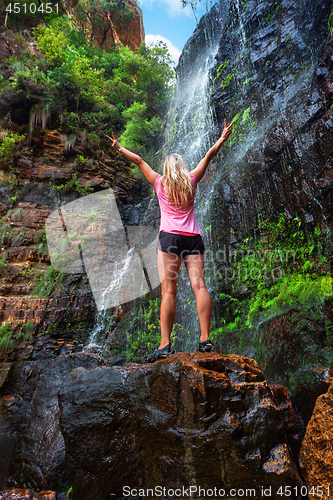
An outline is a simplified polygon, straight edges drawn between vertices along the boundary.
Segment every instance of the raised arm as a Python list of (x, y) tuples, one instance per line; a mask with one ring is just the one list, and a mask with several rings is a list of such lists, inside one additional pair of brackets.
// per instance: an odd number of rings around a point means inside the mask
[(132, 162), (139, 166), (149, 183), (153, 185), (158, 174), (139, 156), (126, 149), (120, 145), (112, 131), (112, 138), (106, 135), (106, 136), (112, 143), (112, 147), (121, 152), (128, 159)]
[(202, 178), (211, 160), (216, 156), (220, 149), (222, 145), (228, 138), (232, 132), (232, 127), (235, 122), (234, 120), (228, 127), (226, 119), (224, 120), (225, 126), (224, 124), (224, 129), (221, 136), (218, 140), (209, 150), (206, 154), (204, 158), (199, 162), (195, 169), (191, 172), (196, 178), (198, 183)]

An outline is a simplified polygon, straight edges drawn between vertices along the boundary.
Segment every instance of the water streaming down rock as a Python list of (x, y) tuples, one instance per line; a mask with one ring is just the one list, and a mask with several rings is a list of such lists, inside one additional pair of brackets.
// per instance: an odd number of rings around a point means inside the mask
[[(176, 69), (177, 81), (171, 116), (169, 124), (169, 136), (165, 149), (168, 154), (175, 152), (182, 155), (189, 170), (193, 169), (205, 154), (212, 144), (212, 138), (218, 138), (219, 130), (213, 119), (213, 113), (209, 97), (209, 86), (211, 71), (215, 63), (215, 57), (217, 53), (223, 28), (226, 21), (230, 2), (224, 1), (215, 4), (211, 10), (200, 21), (194, 33), (185, 46)], [(179, 285), (177, 295), (177, 311), (176, 322), (183, 326), (178, 332), (177, 345), (180, 350), (192, 350), (197, 341), (200, 330), (195, 304), (195, 298), (190, 286), (187, 273), (183, 264), (179, 272)], [(195, 209), (196, 217), (206, 242), (209, 235), (205, 225), (207, 204), (205, 200), (209, 199), (212, 185), (208, 184), (203, 187), (199, 185), (195, 203)]]
[[(274, 217), (282, 211), (290, 218), (297, 216), (306, 224), (311, 221), (329, 229), (331, 214), (330, 201), (318, 187), (318, 175), (329, 171), (332, 152), (328, 146), (332, 111), (330, 94), (332, 65), (332, 43), (327, 41), (327, 20), (331, 7), (318, 1), (299, 0), (287, 1), (242, 2), (233, 0), (215, 6), (202, 20), (183, 51), (177, 71), (177, 84), (170, 122), (174, 121), (167, 146), (168, 153), (174, 150), (183, 155), (189, 168), (193, 168), (222, 130), (225, 117), (229, 122), (235, 117), (234, 133), (209, 168), (199, 185), (196, 200), (196, 214), (207, 249), (211, 251), (208, 257), (206, 279), (213, 301), (213, 321), (217, 326), (225, 315), (217, 299), (219, 293), (230, 289), (233, 277), (227, 273), (236, 243), (254, 232), (260, 219)], [(180, 348), (186, 350), (196, 345), (199, 329), (193, 296), (186, 275), (180, 281), (177, 297), (178, 307), (176, 321), (187, 326), (183, 338), (178, 338)], [(231, 337), (225, 348), (247, 355), (255, 354), (250, 341), (241, 353)], [(324, 148), (318, 149), (316, 144), (319, 133), (323, 138)], [(218, 12), (221, 18), (218, 28), (213, 17)], [(196, 82), (205, 72), (206, 84)]]
[[(213, 300), (213, 326), (220, 326), (225, 313), (219, 297), (220, 292), (229, 293), (233, 278), (228, 272), (230, 257), (240, 239), (254, 233), (262, 217), (271, 218), (283, 211), (288, 218), (298, 216), (306, 223), (322, 224), (327, 228), (331, 223), (332, 204), (329, 193), (332, 151), (330, 145), (331, 101), (332, 43), (327, 41), (327, 22), (330, 6), (319, 1), (299, 0), (274, 2), (269, 0), (260, 3), (232, 0), (218, 3), (202, 18), (183, 51), (177, 70), (177, 81), (175, 95), (169, 114), (164, 153), (178, 152), (183, 155), (189, 169), (193, 168), (219, 136), (223, 128), (224, 117), (230, 122), (235, 117), (234, 133), (211, 164), (199, 185), (195, 205), (196, 214), (207, 250), (206, 267), (206, 281)], [(196, 348), (199, 332), (199, 326), (193, 293), (184, 266), (180, 271), (175, 324), (180, 324), (176, 349), (189, 350)], [(231, 334), (227, 341), (223, 350), (254, 356), (252, 340), (240, 351)], [(142, 223), (158, 228), (158, 205), (155, 196)]]
[(111, 332), (107, 330), (108, 326), (110, 323), (110, 314), (112, 319), (112, 309), (110, 313), (109, 301), (110, 295), (111, 293), (116, 301), (116, 297), (115, 292), (119, 298), (119, 304), (116, 308), (121, 308), (121, 299), (120, 295), (122, 290), (122, 285), (130, 270), (130, 265), (133, 252), (133, 248), (128, 250), (127, 254), (118, 273), (114, 275), (112, 280), (102, 293), (99, 305), (99, 310), (97, 314), (94, 328), (89, 337), (87, 344), (83, 350), (86, 351), (93, 352), (102, 356), (108, 355), (108, 345)]

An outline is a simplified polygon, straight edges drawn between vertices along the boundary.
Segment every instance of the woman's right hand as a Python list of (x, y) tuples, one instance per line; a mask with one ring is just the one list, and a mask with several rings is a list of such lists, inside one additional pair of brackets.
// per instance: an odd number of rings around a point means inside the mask
[(224, 129), (221, 136), (223, 140), (223, 142), (228, 139), (232, 132), (232, 126), (234, 125), (235, 121), (234, 119), (228, 127), (227, 122), (227, 121), (228, 120), (224, 119)]
[(112, 143), (112, 147), (119, 151), (120, 151), (121, 147), (120, 143), (118, 141), (115, 136), (113, 130), (112, 133), (112, 137), (114, 138), (112, 138), (107, 135), (106, 136)]

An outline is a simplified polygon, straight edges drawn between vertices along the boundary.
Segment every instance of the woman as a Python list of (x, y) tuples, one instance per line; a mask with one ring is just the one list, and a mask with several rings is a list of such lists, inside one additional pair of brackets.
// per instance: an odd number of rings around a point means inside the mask
[(212, 158), (216, 156), (222, 145), (231, 134), (234, 121), (228, 126), (226, 119), (224, 129), (220, 138), (209, 150), (193, 171), (188, 172), (182, 158), (176, 154), (168, 155), (165, 161), (163, 176), (157, 173), (143, 160), (137, 155), (122, 147), (112, 132), (113, 138), (106, 136), (112, 142), (112, 146), (140, 168), (148, 181), (153, 185), (158, 197), (161, 211), (161, 221), (159, 234), (158, 267), (160, 274), (163, 278), (162, 284), (162, 298), (160, 314), (161, 326), (161, 342), (152, 355), (146, 357), (146, 362), (153, 362), (159, 359), (167, 357), (171, 352), (170, 337), (175, 315), (175, 299), (177, 288), (178, 271), (183, 258), (187, 270), (196, 301), (201, 330), (199, 352), (211, 352), (214, 348), (212, 343), (209, 339), (209, 333), (211, 314), (211, 299), (206, 287), (204, 277), (204, 253), (205, 249), (200, 234), (200, 229), (195, 219), (193, 206), (197, 183), (201, 180)]

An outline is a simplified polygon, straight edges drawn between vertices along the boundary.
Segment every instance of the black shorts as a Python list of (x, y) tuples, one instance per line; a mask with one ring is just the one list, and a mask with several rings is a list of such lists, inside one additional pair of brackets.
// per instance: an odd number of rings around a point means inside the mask
[(192, 236), (181, 235), (176, 233), (168, 233), (163, 231), (159, 233), (159, 241), (157, 246), (160, 250), (165, 251), (169, 253), (175, 254), (182, 258), (187, 255), (204, 254), (205, 248), (200, 234)]

